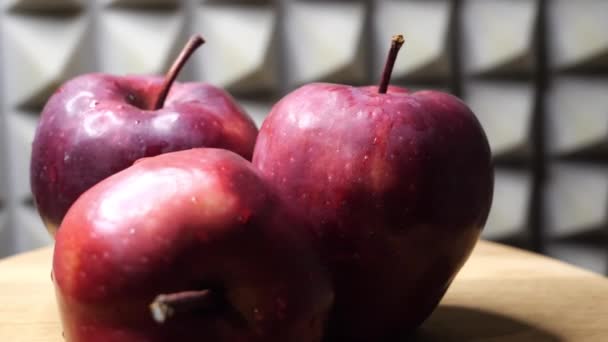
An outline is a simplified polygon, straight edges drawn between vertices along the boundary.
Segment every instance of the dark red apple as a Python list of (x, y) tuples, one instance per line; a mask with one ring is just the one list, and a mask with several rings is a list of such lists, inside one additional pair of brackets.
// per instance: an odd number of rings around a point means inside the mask
[[(73, 342), (105, 342), (208, 341), (309, 342), (320, 341), (332, 301), (329, 279), (316, 254), (304, 229), (293, 229), (299, 225), (251, 163), (234, 153), (223, 149), (200, 148), (164, 154), (142, 159), (129, 168), (107, 178), (85, 192), (69, 210), (57, 234), (53, 263), (54, 281), (66, 340)], [(158, 322), (154, 321), (149, 310), (150, 303)]]
[(204, 40), (199, 36), (194, 36), (188, 43), (165, 78), (153, 76), (130, 76), (122, 77), (99, 73), (85, 74), (68, 81), (51, 96), (43, 109), (32, 146), (30, 177), (35, 204), (49, 232), (53, 235), (69, 207), (84, 191), (101, 180), (129, 166), (138, 158), (197, 147), (227, 148), (250, 160), (258, 130), (253, 121), (226, 91), (204, 83), (175, 83), (175, 78), (188, 58)]
[(364, 341), (386, 341), (414, 330), (433, 311), (455, 276), (470, 254), (485, 224), (493, 197), (493, 167), (487, 138), (473, 112), (459, 99), (446, 93), (431, 90), (414, 92), (398, 87), (388, 87), (392, 67), (404, 37), (395, 36), (380, 87), (353, 87), (345, 85), (319, 83), (306, 85), (290, 93), (275, 105), (261, 127), (253, 157), (253, 164), (277, 186), (284, 198), (313, 222), (312, 228), (319, 251), (332, 272), (336, 301), (329, 322), (329, 340)]

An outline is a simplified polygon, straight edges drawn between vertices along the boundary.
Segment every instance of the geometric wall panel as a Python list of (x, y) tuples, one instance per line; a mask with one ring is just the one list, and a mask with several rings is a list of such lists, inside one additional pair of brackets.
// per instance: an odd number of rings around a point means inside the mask
[(407, 81), (423, 81), (446, 80), (450, 75), (450, 69), (448, 47), (448, 37), (450, 18), (450, 2), (446, 0), (434, 1), (379, 1), (375, 13), (374, 40), (376, 44), (375, 49), (376, 53), (374, 57), (375, 65), (373, 71), (375, 79), (380, 79), (391, 39), (394, 34), (403, 33), (406, 41), (404, 48), (393, 69), (392, 79), (397, 82), (403, 79)]
[(9, 242), (8, 244), (9, 236), (8, 217), (9, 213), (8, 202), (9, 198), (5, 184), (5, 176), (2, 171), (3, 171), (3, 162), (0, 158), (0, 257), (6, 255), (5, 250), (10, 248), (12, 252), (12, 249)]
[(546, 192), (544, 197), (545, 205), (545, 216), (547, 227), (547, 232), (552, 236), (561, 237), (593, 230), (600, 228), (608, 221), (608, 167), (584, 163), (577, 163), (555, 162), (550, 167), (549, 181), (546, 187)]
[[(357, 84), (364, 82), (366, 74), (365, 69), (363, 33), (365, 29), (365, 11), (364, 4), (360, 2), (291, 2), (287, 5), (285, 22), (288, 71), (289, 83), (291, 87), (316, 80)], [(384, 40), (389, 43), (390, 36)]]
[(244, 100), (238, 100), (239, 103), (244, 109), (253, 119), (255, 122), (257, 127), (260, 128), (264, 120), (269, 113), (273, 105), (273, 102), (262, 101)]
[(499, 75), (528, 74), (533, 70), (534, 62), (533, 55), (534, 29), (539, 7), (537, 0), (465, 0), (462, 9), (463, 16), (462, 20), (463, 28), (463, 61), (466, 73), (470, 75)]
[(531, 84), (522, 82), (504, 82), (473, 80), (466, 83), (465, 100), (479, 120), (487, 135), (494, 156), (515, 153), (523, 154), (529, 151), (531, 146), (531, 141), (530, 137), (534, 103), (533, 88)]
[(120, 7), (142, 7), (146, 8), (153, 7), (175, 7), (179, 4), (179, 0), (101, 0), (102, 3), (107, 6)]
[(84, 5), (85, 0), (2, 0), (1, 6), (6, 9), (17, 11), (70, 11), (81, 9)]
[(164, 75), (181, 49), (184, 43), (180, 38), (184, 29), (184, 19), (182, 11), (169, 11), (151, 10), (141, 11), (118, 9), (107, 9), (101, 12), (100, 36), (101, 40), (101, 70), (105, 72), (118, 75), (133, 74), (151, 74)]
[(600, 274), (604, 273), (608, 267), (607, 263), (608, 259), (607, 257), (606, 248), (602, 246), (591, 246), (587, 244), (564, 242), (560, 241), (558, 242), (552, 242), (547, 245), (546, 251), (549, 256), (553, 257)]
[(5, 176), (2, 172), (2, 169), (0, 167), (0, 224), (0, 232), (4, 227), (4, 223), (6, 222), (8, 214), (8, 202), (9, 198), (5, 184), (4, 179), (5, 181)]
[[(178, 78), (183, 81), (205, 81), (228, 90), (259, 127), (283, 93), (307, 82), (335, 82), (356, 85), (379, 82), (392, 36), (403, 33), (406, 41), (394, 66), (392, 81), (413, 91), (430, 88), (460, 94), (478, 117), (490, 143), (496, 171), (493, 204), (482, 237), (510, 241), (556, 253), (552, 255), (600, 270), (578, 245), (599, 237), (598, 229), (608, 224), (608, 0), (163, 0), (0, 0), (0, 256), (52, 242), (33, 206), (29, 182), (29, 154), (38, 116), (49, 95), (68, 79), (87, 72), (105, 72), (115, 74), (165, 74), (191, 33), (201, 34), (207, 42), (193, 56)], [(546, 179), (536, 172), (546, 170)], [(544, 217), (537, 220), (537, 208)]]
[(277, 17), (275, 9), (269, 6), (205, 5), (198, 8), (195, 23), (195, 29), (205, 37), (206, 44), (195, 57), (201, 67), (203, 79), (215, 85), (223, 87), (234, 93), (260, 93), (274, 90), (278, 87), (276, 51), (277, 35), (275, 34)]
[(36, 210), (33, 206), (25, 205), (21, 205), (16, 208), (14, 220), (15, 226), (18, 230), (15, 241), (16, 247), (19, 250), (28, 250), (51, 244), (53, 241), (42, 222), (41, 218)]
[(5, 94), (6, 104), (26, 109), (38, 109), (42, 107), (48, 98), (59, 86), (64, 81), (91, 68), (89, 55), (91, 51), (89, 43), (89, 25), (84, 15), (60, 16), (62, 17), (22, 15), (3, 15), (3, 55), (6, 67), (4, 81), (7, 86)]
[(527, 224), (528, 214), (528, 209), (530, 206), (532, 179), (531, 174), (526, 171), (515, 171), (496, 169), (495, 174), (494, 196), (491, 210), (485, 227), (482, 233), (482, 237), (490, 239), (496, 239), (509, 237), (524, 231)]
[(38, 119), (36, 113), (16, 112), (11, 112), (6, 114), (7, 124), (8, 129), (9, 147), (8, 156), (10, 161), (8, 165), (10, 169), (11, 185), (12, 193), (18, 203), (26, 200), (31, 197), (30, 178), (29, 178), (31, 146), (33, 140)]
[(549, 142), (548, 150), (554, 154), (568, 154), (583, 150), (596, 149), (608, 146), (608, 79), (604, 79), (565, 77), (558, 77), (553, 80), (547, 101), (548, 133)]
[(588, 70), (592, 71), (597, 69), (608, 70), (608, 0), (553, 0), (548, 8), (549, 51), (548, 56), (554, 70)]
[(12, 240), (11, 229), (9, 225), (8, 208), (3, 208), (5, 209), (0, 209), (0, 258), (11, 254), (19, 250), (15, 248)]

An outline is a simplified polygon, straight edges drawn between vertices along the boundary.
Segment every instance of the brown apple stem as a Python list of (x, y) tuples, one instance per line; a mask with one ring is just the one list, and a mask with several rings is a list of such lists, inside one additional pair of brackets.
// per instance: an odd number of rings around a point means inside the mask
[(394, 65), (399, 51), (403, 44), (405, 40), (402, 34), (392, 36), (391, 47), (388, 54), (384, 69), (381, 80), (379, 86), (379, 93), (384, 94), (386, 93), (389, 85)]
[(194, 35), (189, 40), (167, 73), (164, 81), (153, 108), (155, 110), (162, 108), (171, 87), (180, 72), (190, 57), (198, 47), (205, 43), (205, 40), (199, 35)]
[(162, 324), (176, 315), (185, 314), (189, 314), (197, 312), (208, 312), (216, 309), (220, 302), (220, 298), (217, 294), (210, 290), (206, 290), (177, 292), (175, 293), (158, 295), (153, 302), (149, 306), (152, 317), (157, 323)]

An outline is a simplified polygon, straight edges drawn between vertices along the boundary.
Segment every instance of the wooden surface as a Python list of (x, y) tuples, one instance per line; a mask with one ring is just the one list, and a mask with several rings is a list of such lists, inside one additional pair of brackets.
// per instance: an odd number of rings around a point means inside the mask
[[(457, 277), (441, 304), (412, 340), (416, 341), (608, 341), (608, 279), (548, 258), (492, 243), (482, 241), (477, 246), (472, 256)], [(50, 272), (52, 249), (48, 247), (0, 261), (0, 341), (20, 342), (25, 341), (62, 341), (60, 324), (56, 310)]]

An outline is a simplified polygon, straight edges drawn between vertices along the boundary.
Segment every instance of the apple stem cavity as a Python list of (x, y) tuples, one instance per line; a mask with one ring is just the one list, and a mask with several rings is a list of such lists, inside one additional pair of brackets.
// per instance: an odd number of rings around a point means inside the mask
[(220, 304), (220, 299), (218, 295), (211, 290), (205, 289), (206, 290), (177, 292), (175, 293), (158, 295), (153, 302), (149, 306), (152, 317), (158, 324), (162, 324), (173, 317), (180, 314), (187, 314), (214, 311)]
[(162, 108), (171, 87), (180, 72), (190, 57), (198, 47), (199, 47), (206, 42), (200, 35), (195, 35), (190, 38), (181, 52), (170, 68), (166, 75), (162, 86), (154, 105), (153, 110), (157, 110)]
[(399, 51), (405, 41), (404, 36), (400, 34), (392, 37), (391, 43), (391, 47), (388, 54), (378, 91), (381, 94), (386, 94), (388, 89), (394, 65)]

